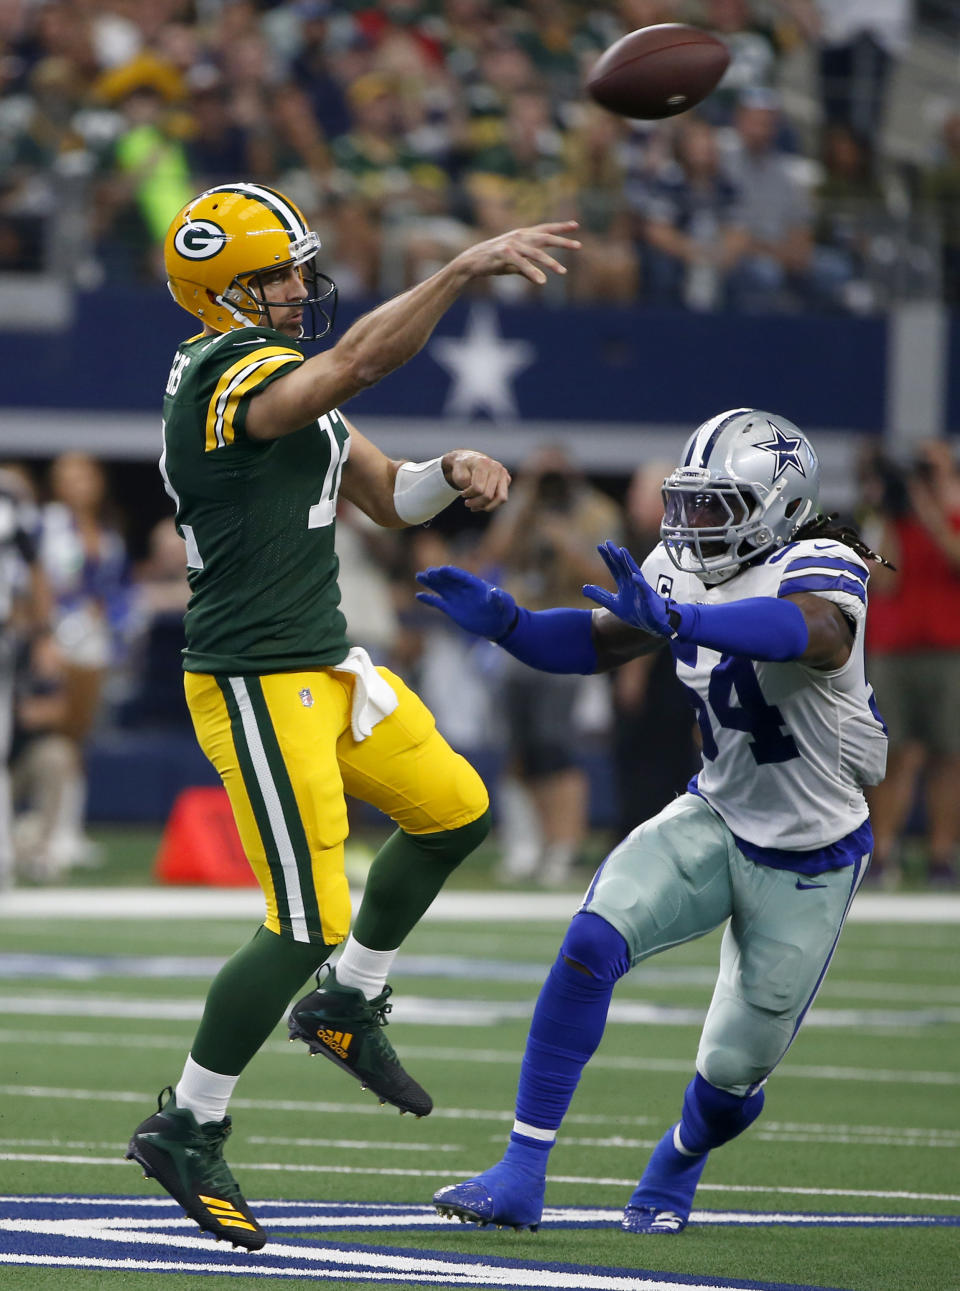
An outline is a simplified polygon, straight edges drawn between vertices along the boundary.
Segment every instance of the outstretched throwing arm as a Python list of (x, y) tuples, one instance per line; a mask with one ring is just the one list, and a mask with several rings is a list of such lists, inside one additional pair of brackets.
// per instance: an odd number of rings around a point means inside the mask
[(471, 282), (481, 277), (516, 274), (541, 287), (550, 273), (562, 275), (567, 271), (553, 253), (579, 248), (575, 221), (562, 221), (514, 230), (467, 248), (436, 273), (355, 321), (334, 347), (292, 367), (250, 402), (245, 428), (253, 438), (272, 439), (293, 432), (356, 395), (411, 359), (426, 343), (440, 319)]

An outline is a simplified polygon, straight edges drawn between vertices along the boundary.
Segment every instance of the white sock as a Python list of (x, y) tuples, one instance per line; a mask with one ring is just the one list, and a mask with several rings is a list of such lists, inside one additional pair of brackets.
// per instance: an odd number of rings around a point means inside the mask
[(373, 999), (382, 992), (397, 950), (376, 951), (363, 946), (351, 934), (346, 941), (344, 949), (335, 965), (336, 980), (340, 984), (360, 989), (367, 1000)]
[(200, 1066), (188, 1054), (182, 1074), (175, 1091), (177, 1107), (189, 1109), (199, 1123), (214, 1121), (218, 1122), (224, 1119), (229, 1101), (239, 1077), (217, 1073)]
[(527, 1124), (519, 1120), (514, 1120), (513, 1133), (540, 1142), (553, 1144), (557, 1137), (557, 1131)]
[(680, 1136), (680, 1123), (678, 1122), (673, 1131), (673, 1144), (676, 1150), (681, 1154), (688, 1157), (693, 1157), (701, 1155), (703, 1153), (695, 1153), (686, 1148), (683, 1143)]

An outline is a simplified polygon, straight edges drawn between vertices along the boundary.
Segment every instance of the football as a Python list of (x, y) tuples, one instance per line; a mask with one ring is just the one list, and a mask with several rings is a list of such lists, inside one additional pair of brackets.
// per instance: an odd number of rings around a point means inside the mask
[(589, 74), (586, 89), (595, 102), (612, 112), (633, 119), (656, 120), (679, 114), (701, 102), (718, 84), (730, 61), (730, 54), (723, 42), (709, 32), (683, 24), (671, 23), (641, 28), (625, 35), (603, 53)]

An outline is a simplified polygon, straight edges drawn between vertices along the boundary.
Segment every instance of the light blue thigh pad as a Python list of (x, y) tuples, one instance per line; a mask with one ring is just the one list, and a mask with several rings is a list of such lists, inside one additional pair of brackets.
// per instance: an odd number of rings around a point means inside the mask
[(582, 908), (607, 920), (626, 940), (632, 965), (675, 945), (703, 936), (723, 923), (732, 912), (732, 888), (729, 870), (732, 854), (740, 855), (725, 824), (702, 799), (692, 794), (684, 794), (626, 837), (605, 860)]
[(738, 851), (731, 869), (735, 912), (723, 936), (720, 971), (701, 1037), (696, 1067), (706, 1081), (743, 1097), (764, 1081), (787, 1051), (824, 976), (837, 941), (855, 885), (865, 868), (833, 870), (813, 877), (756, 865)]

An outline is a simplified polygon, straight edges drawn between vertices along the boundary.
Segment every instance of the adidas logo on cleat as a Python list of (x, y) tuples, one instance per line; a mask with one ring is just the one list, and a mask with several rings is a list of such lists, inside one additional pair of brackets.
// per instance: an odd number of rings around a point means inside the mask
[(388, 985), (373, 999), (367, 1000), (361, 990), (337, 983), (334, 969), (329, 969), (325, 978), (318, 974), (318, 988), (294, 1004), (288, 1017), (289, 1037), (304, 1041), (312, 1055), (322, 1055), (348, 1072), (365, 1088), (372, 1089), (381, 1103), (390, 1102), (402, 1112), (409, 1111), (418, 1117), (428, 1115), (432, 1108), (430, 1096), (405, 1072), (384, 1032), (391, 1006), (388, 1001), (392, 990)]
[(321, 1043), (340, 1057), (344, 1059), (348, 1058), (350, 1044), (353, 1039), (353, 1034), (349, 1032), (335, 1031), (329, 1028), (322, 1028), (317, 1030), (316, 1034)]
[(252, 1232), (256, 1232), (256, 1226), (250, 1222), (228, 1201), (199, 1194), (199, 1199), (221, 1227), (243, 1228)]

